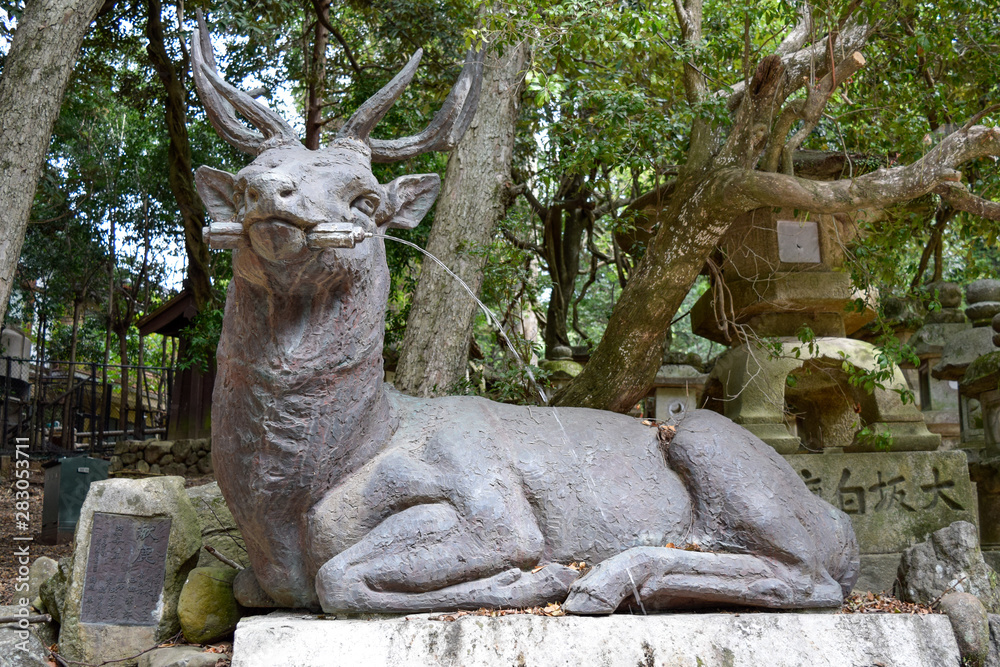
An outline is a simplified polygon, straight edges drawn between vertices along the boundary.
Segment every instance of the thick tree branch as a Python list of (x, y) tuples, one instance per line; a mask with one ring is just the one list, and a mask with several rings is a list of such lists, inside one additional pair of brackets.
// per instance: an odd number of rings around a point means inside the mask
[[(836, 82), (846, 80), (865, 65), (865, 58), (858, 52), (854, 52), (836, 66), (835, 70), (826, 74), (814, 88), (808, 86), (806, 99), (793, 101), (783, 109), (772, 131), (763, 160), (762, 171), (777, 171), (782, 158), (786, 167), (786, 173), (790, 173), (792, 164), (791, 155), (793, 151), (797, 150), (817, 125), (827, 104), (836, 88)], [(803, 120), (805, 125), (786, 141), (785, 138), (796, 120)]]
[(838, 213), (863, 208), (883, 207), (903, 202), (928, 194), (942, 183), (960, 181), (961, 175), (955, 168), (967, 161), (987, 156), (1000, 156), (1000, 128), (976, 126), (966, 131), (960, 130), (951, 134), (915, 163), (907, 166), (879, 170), (856, 178), (829, 182), (812, 181), (785, 175), (750, 170), (725, 169), (717, 176), (726, 189), (727, 196), (739, 201), (744, 210), (765, 206), (793, 207), (818, 213)]
[(322, 0), (311, 0), (319, 21), (335, 38), (341, 45), (352, 68), (358, 76), (362, 76), (362, 70), (359, 66), (350, 48), (345, 39), (338, 29), (333, 26), (324, 12)]
[(963, 184), (954, 182), (944, 182), (934, 188), (933, 192), (949, 203), (953, 208), (991, 220), (1000, 221), (1000, 203), (984, 199), (969, 192)]
[(795, 27), (790, 31), (776, 48), (775, 53), (781, 56), (787, 56), (803, 48), (814, 29), (813, 22), (811, 5), (807, 2), (803, 2), (798, 11), (799, 20)]
[[(702, 40), (702, 0), (674, 0), (674, 6), (681, 32), (682, 40), (687, 47), (694, 47)], [(691, 63), (685, 63), (683, 79), (688, 102), (694, 104), (703, 99), (705, 93), (706, 81), (703, 73)]]
[(961, 129), (964, 131), (969, 129), (975, 125), (980, 120), (988, 114), (1000, 109), (1000, 104), (993, 104), (974, 115), (965, 123)]
[(785, 70), (780, 57), (776, 55), (770, 55), (760, 61), (750, 83), (749, 94), (743, 97), (725, 144), (719, 153), (716, 165), (738, 165), (749, 168), (756, 164), (760, 153), (767, 141), (769, 125), (775, 109), (781, 102), (775, 98), (777, 91), (783, 86), (785, 78)]
[[(776, 95), (780, 104), (799, 88), (812, 72), (818, 77), (825, 76), (829, 71), (831, 66), (828, 59), (828, 38), (825, 37), (819, 41), (787, 55), (780, 54), (787, 75), (784, 87)], [(871, 26), (851, 18), (837, 35), (838, 49), (848, 53), (862, 50), (871, 32)], [(730, 88), (728, 104), (730, 110), (738, 109), (745, 92), (745, 84), (740, 82)]]

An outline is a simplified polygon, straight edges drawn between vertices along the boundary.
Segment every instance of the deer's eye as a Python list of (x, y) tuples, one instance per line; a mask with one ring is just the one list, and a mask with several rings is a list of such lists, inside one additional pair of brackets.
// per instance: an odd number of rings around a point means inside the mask
[(378, 207), (379, 201), (377, 197), (371, 193), (366, 193), (358, 197), (352, 202), (351, 206), (367, 216), (371, 216)]
[(244, 201), (245, 195), (245, 184), (239, 183), (234, 186), (233, 195), (233, 203), (235, 208), (239, 209), (242, 205)]

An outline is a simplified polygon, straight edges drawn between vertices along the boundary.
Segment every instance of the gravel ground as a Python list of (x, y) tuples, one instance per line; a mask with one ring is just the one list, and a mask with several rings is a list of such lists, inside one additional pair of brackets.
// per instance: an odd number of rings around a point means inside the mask
[[(12, 537), (25, 534), (17, 528), (15, 513), (16, 496), (13, 477), (9, 475), (0, 479), (0, 600), (0, 605), (10, 605), (14, 603), (14, 595), (15, 579), (18, 565), (16, 561), (15, 549), (25, 542), (15, 542)], [(34, 483), (29, 485), (29, 506), (30, 532), (35, 540), (29, 543), (29, 552), (32, 561), (41, 556), (47, 556), (57, 560), (73, 553), (73, 544), (46, 545), (39, 542), (42, 520), (42, 487), (40, 475), (36, 474), (31, 476)]]

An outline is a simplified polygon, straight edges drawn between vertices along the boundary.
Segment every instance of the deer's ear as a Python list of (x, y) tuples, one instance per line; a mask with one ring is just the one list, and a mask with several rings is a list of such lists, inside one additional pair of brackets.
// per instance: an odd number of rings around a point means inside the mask
[(389, 207), (392, 214), (383, 224), (389, 228), (398, 228), (411, 229), (417, 226), (424, 216), (434, 203), (440, 191), (440, 178), (438, 174), (403, 175), (389, 183), (385, 186)]
[(217, 223), (229, 222), (233, 221), (236, 215), (236, 208), (234, 202), (234, 188), (235, 178), (232, 174), (206, 166), (201, 166), (196, 171), (195, 176), (198, 192), (213, 221)]

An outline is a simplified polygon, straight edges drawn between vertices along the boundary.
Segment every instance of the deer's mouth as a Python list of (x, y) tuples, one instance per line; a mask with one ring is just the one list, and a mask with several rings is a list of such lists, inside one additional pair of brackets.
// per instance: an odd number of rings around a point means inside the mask
[(248, 232), (250, 242), (254, 250), (265, 259), (276, 262), (294, 261), (305, 258), (310, 250), (322, 250), (328, 248), (352, 248), (373, 234), (357, 224), (345, 222), (320, 223), (305, 229), (295, 224), (279, 219), (269, 219), (251, 225)]
[(280, 220), (267, 220), (252, 224), (248, 231), (249, 240), (255, 252), (266, 259), (275, 262), (286, 262), (304, 258), (308, 253), (306, 232), (296, 225)]

